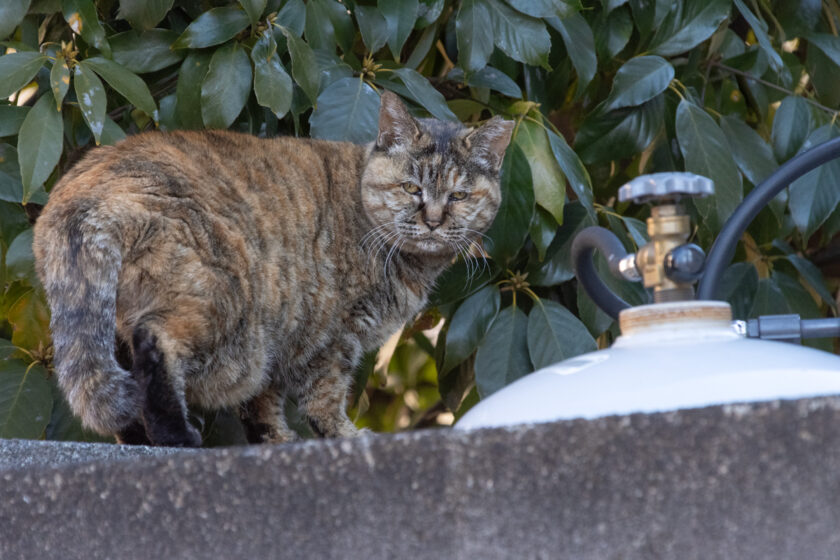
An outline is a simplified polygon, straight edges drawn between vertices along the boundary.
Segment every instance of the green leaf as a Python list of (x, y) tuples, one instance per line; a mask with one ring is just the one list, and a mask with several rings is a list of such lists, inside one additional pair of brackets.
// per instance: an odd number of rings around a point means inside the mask
[(0, 361), (5, 360), (17, 351), (17, 348), (9, 341), (5, 339), (0, 338)]
[(304, 41), (293, 34), (286, 28), (280, 28), (287, 40), (292, 64), (292, 75), (313, 105), (316, 104), (319, 91), (320, 75), (320, 68), (311, 49)]
[(276, 51), (277, 46), (270, 30), (265, 30), (251, 51), (251, 57), (254, 63), (254, 91), (259, 104), (269, 108), (277, 118), (283, 117), (288, 111), (292, 103), (293, 86), (292, 81), (282, 64)]
[(0, 74), (3, 78), (0, 82), (0, 99), (7, 98), (28, 84), (35, 76), (48, 58), (36, 52), (16, 52), (0, 56)]
[(62, 103), (69, 89), (70, 83), (70, 72), (66, 61), (63, 56), (59, 55), (53, 64), (50, 74), (50, 83), (53, 94), (56, 101), (57, 110), (61, 111)]
[(40, 98), (28, 113), (20, 129), (18, 140), (18, 153), (23, 190), (22, 203), (27, 203), (35, 192), (49, 177), (61, 157), (63, 146), (63, 123), (60, 113), (56, 110), (54, 98), (50, 92)]
[(486, 65), (484, 68), (465, 77), (464, 72), (461, 68), (455, 67), (447, 74), (447, 79), (462, 82), (474, 87), (487, 88), (498, 92), (513, 98), (519, 99), (523, 97), (522, 92), (518, 85), (506, 74), (496, 69)]
[(0, 105), (0, 137), (12, 136), (17, 134), (29, 110), (29, 107), (21, 107), (6, 105)]
[(576, 153), (569, 147), (564, 138), (548, 130), (549, 142), (553, 153), (561, 169), (565, 175), (572, 189), (581, 203), (594, 216), (593, 189), (591, 180), (587, 170)]
[(771, 147), (758, 133), (737, 116), (727, 115), (721, 118), (720, 125), (727, 139), (736, 163), (744, 175), (752, 184), (757, 185), (772, 174), (778, 167)]
[(487, 4), (482, 0), (464, 0), (461, 4), (455, 22), (456, 36), (458, 51), (458, 65), (468, 73), (475, 72), (485, 67), (494, 47), (493, 34), (487, 31), (492, 27), (492, 22)]
[(551, 49), (551, 40), (544, 24), (541, 20), (524, 15), (514, 10), (499, 0), (486, 0), (488, 4), (495, 43), (502, 51), (514, 60), (534, 66), (541, 66), (549, 70), (548, 56)]
[(49, 324), (49, 312), (42, 292), (31, 289), (21, 295), (10, 307), (6, 318), (13, 327), (12, 342), (17, 347), (29, 350), (41, 349), (42, 351), (50, 345)]
[(176, 109), (178, 120), (183, 127), (190, 129), (203, 129), (203, 122), (201, 108), (201, 85), (206, 77), (212, 55), (209, 51), (193, 51), (185, 58), (180, 70), (176, 90)]
[(185, 53), (173, 50), (169, 47), (179, 37), (176, 32), (164, 29), (153, 29), (140, 33), (134, 30), (120, 33), (109, 38), (113, 54), (113, 60), (129, 71), (136, 73), (147, 73), (157, 71), (177, 63), (183, 58)]
[(781, 71), (785, 66), (779, 54), (774, 48), (767, 33), (767, 25), (756, 16), (745, 4), (742, 0), (734, 0), (734, 4), (752, 29), (757, 40), (762, 50), (769, 59), (771, 67), (777, 72)]
[(107, 105), (107, 98), (102, 83), (93, 71), (80, 64), (75, 67), (74, 78), (74, 86), (80, 109), (95, 139), (97, 146), (100, 142), (100, 137), (103, 131)]
[(442, 13), (446, 3), (446, 0), (420, 0), (417, 21), (415, 25), (415, 29), (423, 29), (436, 22)]
[[(0, 200), (20, 204), (23, 198), (23, 189), (20, 177), (20, 170), (18, 162), (19, 156), (17, 150), (9, 144), (0, 144)], [(12, 237), (4, 236), (6, 244), (12, 241)]]
[(710, 37), (729, 14), (731, 6), (730, 0), (704, 0), (685, 3), (670, 11), (658, 28), (651, 42), (650, 53), (669, 56), (687, 52)]
[[(824, 223), (837, 206), (840, 199), (840, 160), (834, 159), (822, 165), (791, 183), (789, 190), (789, 205), (791, 216), (797, 228), (803, 235), (807, 239)], [(840, 132), (832, 125), (828, 124), (817, 129), (808, 136), (800, 151), (800, 153), (838, 136)]]
[(438, 119), (458, 122), (457, 118), (449, 108), (442, 94), (434, 88), (426, 77), (409, 68), (399, 68), (392, 71), (404, 84), (407, 88), (411, 98), (422, 106), (430, 113)]
[[(336, 41), (344, 53), (351, 53), (356, 35), (356, 28), (348, 12), (348, 8), (341, 2), (334, 0), (317, 0), (324, 4), (326, 11), (334, 30)], [(332, 48), (331, 52), (335, 51)]]
[(713, 179), (715, 187), (715, 195), (704, 199), (695, 199), (694, 202), (703, 217), (710, 222), (710, 229), (715, 232), (726, 220), (742, 200), (743, 192), (741, 176), (733, 158), (731, 149), (722, 131), (713, 118), (701, 108), (686, 100), (682, 100), (677, 108), (676, 117), (676, 134), (685, 163), (685, 170)]
[(302, 35), (305, 27), (306, 13), (306, 8), (302, 0), (289, 0), (277, 14), (276, 25), (281, 28), (285, 28), (290, 31), (298, 38)]
[(355, 15), (362, 38), (369, 52), (374, 53), (381, 49), (386, 43), (390, 35), (387, 21), (376, 6), (367, 6), (357, 5), (355, 11)]
[(238, 43), (229, 43), (217, 49), (212, 56), (207, 73), (201, 87), (201, 102), (202, 118), (206, 127), (224, 129), (229, 127), (241, 112), (246, 103), (251, 90), (252, 75), (250, 62), (244, 49)]
[(819, 268), (806, 259), (796, 255), (789, 255), (785, 257), (796, 269), (808, 285), (816, 292), (826, 305), (837, 311), (837, 303), (826, 285), (825, 281)]
[(17, 27), (23, 20), (30, 6), (31, 0), (5, 0), (0, 6), (0, 40), (4, 39), (14, 32)]
[(23, 207), (18, 203), (11, 203), (0, 200), (0, 245), (7, 245), (22, 231), (30, 227), (29, 222)]
[(10, 244), (5, 257), (6, 261), (7, 273), (9, 280), (25, 280), (31, 285), (36, 285), (38, 282), (35, 272), (34, 263), (34, 256), (32, 251), (33, 229), (29, 228), (20, 233)]
[(474, 372), (473, 370), (474, 360), (468, 360), (458, 365), (450, 371), (445, 373), (438, 371), (438, 389), (442, 400), (445, 405), (450, 411), (455, 412), (459, 411), (470, 392), (474, 392)]
[(562, 305), (553, 301), (542, 299), (532, 308), (528, 317), (527, 338), (529, 353), (534, 368), (538, 370), (551, 365), (581, 354), (597, 350), (597, 344), (583, 323)]
[(128, 21), (133, 28), (143, 31), (154, 28), (166, 15), (174, 4), (174, 0), (120, 0), (117, 17)]
[(417, 17), (419, 9), (419, 5), (418, 0), (377, 0), (378, 7), (387, 22), (389, 33), (388, 45), (395, 58), (400, 59), (400, 54), (405, 43), (414, 27)]
[(576, 91), (578, 96), (582, 93), (594, 77), (597, 67), (597, 62), (595, 44), (593, 33), (585, 18), (579, 14), (575, 14), (564, 19), (556, 18), (547, 18), (546, 22), (559, 32), (578, 77), (578, 81)]
[(472, 272), (465, 260), (458, 260), (444, 271), (438, 278), (434, 289), (429, 297), (429, 307), (446, 305), (463, 299), (474, 293), (489, 283), (495, 276), (497, 272), (491, 261), (489, 269), (480, 268), (477, 274)]
[(314, 50), (314, 54), (321, 72), (320, 84), (319, 87), (321, 91), (334, 82), (342, 78), (353, 77), (354, 73), (353, 68), (336, 55), (330, 52), (321, 50)]
[(658, 28), (668, 13), (676, 5), (670, 0), (629, 0), (630, 5), (636, 25), (641, 35), (646, 38), (654, 29)]
[(621, 66), (614, 79), (612, 89), (606, 101), (605, 109), (610, 110), (626, 107), (637, 106), (653, 98), (666, 90), (674, 76), (674, 69), (669, 62), (658, 56), (642, 56), (633, 58)]
[(334, 52), (336, 45), (336, 40), (334, 28), (332, 23), (326, 6), (326, 2), (331, 2), (334, 0), (309, 0), (306, 4), (305, 35), (307, 43), (314, 49), (319, 49)]
[(546, 210), (538, 206), (536, 209), (529, 228), (529, 235), (537, 251), (539, 262), (544, 261), (546, 253), (549, 247), (556, 235), (559, 227), (557, 222), (553, 216)]
[(126, 138), (126, 134), (121, 127), (110, 118), (106, 115), (103, 130), (100, 140), (102, 145), (112, 145)]
[(749, 316), (758, 286), (759, 279), (757, 270), (752, 263), (741, 262), (734, 264), (727, 268), (721, 278), (720, 286), (716, 296), (730, 303), (734, 319), (746, 320)]
[(507, 150), (502, 170), (501, 179), (502, 201), (495, 220), (487, 233), (489, 247), (488, 251), (495, 261), (505, 264), (514, 257), (522, 246), (528, 233), (535, 206), (534, 192), (531, 186), (532, 181), (529, 163), (521, 148), (513, 143)]
[(599, 57), (605, 59), (611, 59), (617, 56), (625, 47), (628, 43), (632, 35), (634, 27), (632, 19), (628, 10), (624, 9), (618, 9), (611, 12), (606, 19), (598, 22), (594, 34), (597, 38), (596, 45), (596, 51)]
[(584, 162), (588, 164), (608, 162), (635, 155), (643, 150), (651, 143), (662, 128), (665, 105), (663, 95), (659, 96), (637, 107), (617, 109), (606, 113), (601, 105), (583, 121), (575, 140), (575, 150)]
[(799, 96), (789, 96), (782, 100), (775, 114), (772, 127), (771, 138), (775, 155), (778, 161), (783, 162), (791, 158), (799, 151), (809, 134), (811, 125), (811, 117), (807, 102)]
[(827, 33), (819, 33), (813, 32), (806, 35), (807, 41), (821, 51), (836, 65), (840, 66), (840, 37)]
[(259, 20), (266, 8), (267, 0), (238, 0), (240, 4), (247, 14), (252, 26), (256, 26)]
[(83, 37), (87, 43), (97, 48), (106, 56), (111, 56), (112, 52), (104, 29), (99, 21), (96, 7), (92, 0), (63, 0), (62, 4), (63, 16), (72, 30)]
[(233, 6), (216, 7), (204, 13), (191, 23), (172, 45), (172, 49), (193, 48), (202, 48), (217, 45), (225, 42), (232, 38), (247, 27), (250, 22), (247, 14), (241, 8)]
[(576, 14), (582, 7), (579, 1), (575, 0), (507, 0), (505, 1), (518, 11), (533, 17), (542, 18), (556, 16), (561, 18), (565, 18)]
[(541, 207), (549, 211), (558, 223), (562, 223), (565, 197), (565, 179), (551, 149), (546, 132), (542, 126), (536, 123), (523, 120), (517, 128), (514, 143), (521, 148), (530, 166), (533, 189), (536, 201)]
[(139, 77), (113, 61), (100, 57), (93, 57), (81, 61), (80, 66), (91, 69), (102, 78), (115, 90), (136, 107), (151, 117), (156, 115), (157, 107), (146, 83)]
[(361, 144), (375, 140), (378, 128), (379, 97), (375, 91), (360, 78), (354, 77), (347, 77), (338, 80), (326, 88), (317, 99), (317, 106), (310, 118), (310, 132), (313, 137), (333, 140), (348, 141)]
[(52, 396), (46, 370), (40, 365), (28, 366), (20, 360), (2, 360), (0, 364), (0, 438), (11, 438), (40, 439), (49, 421), (52, 405)]
[(499, 311), (501, 300), (499, 289), (494, 285), (489, 285), (469, 296), (458, 308), (452, 317), (446, 335), (444, 361), (440, 374), (445, 374), (469, 358), (480, 344)]
[(554, 286), (574, 278), (574, 272), (571, 260), (571, 245), (576, 235), (587, 226), (597, 225), (593, 214), (589, 213), (580, 203), (573, 202), (565, 205), (563, 223), (557, 231), (551, 243), (546, 251), (547, 260), (543, 263), (531, 263), (527, 280), (533, 286)]
[(527, 344), (527, 335), (528, 317), (517, 307), (510, 307), (500, 311), (477, 350), (475, 365), (475, 379), (480, 397), (484, 398), (532, 371)]

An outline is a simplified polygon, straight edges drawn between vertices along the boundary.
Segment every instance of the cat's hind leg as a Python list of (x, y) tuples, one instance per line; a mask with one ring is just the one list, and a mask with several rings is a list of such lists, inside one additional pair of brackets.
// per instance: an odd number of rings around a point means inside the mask
[(177, 361), (175, 357), (165, 355), (158, 337), (152, 330), (138, 326), (133, 335), (133, 357), (132, 374), (145, 389), (145, 394), (142, 414), (146, 433), (153, 446), (199, 447), (202, 440), (200, 433), (188, 422), (183, 379), (178, 377), (177, 367), (172, 366)]
[(251, 443), (284, 443), (299, 439), (298, 435), (287, 426), (285, 415), (285, 396), (279, 387), (272, 384), (254, 398), (242, 404), (240, 408), (240, 416), (243, 422), (247, 439)]

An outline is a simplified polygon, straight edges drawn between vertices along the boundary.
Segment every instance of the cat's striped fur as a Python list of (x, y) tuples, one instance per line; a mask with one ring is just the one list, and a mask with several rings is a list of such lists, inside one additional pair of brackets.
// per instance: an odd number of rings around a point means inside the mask
[[(293, 396), (316, 430), (327, 436), (350, 436), (358, 432), (344, 412), (350, 374), (364, 351), (375, 348), (422, 308), (438, 274), (492, 222), (501, 199), (497, 175), (513, 124), (496, 118), (474, 131), (441, 121), (412, 119), (395, 94), (382, 95), (379, 139), (369, 146), (291, 138), (263, 139), (227, 131), (147, 133), (131, 137), (114, 146), (93, 149), (57, 183), (36, 225), (34, 246), (37, 266), (52, 312), (51, 325), (59, 384), (85, 426), (127, 442), (198, 446), (201, 438), (187, 420), (187, 403), (209, 408), (240, 405), (251, 441), (286, 441), (295, 437), (283, 420), (284, 395)], [(130, 347), (131, 362), (120, 366), (115, 356), (115, 341)]]

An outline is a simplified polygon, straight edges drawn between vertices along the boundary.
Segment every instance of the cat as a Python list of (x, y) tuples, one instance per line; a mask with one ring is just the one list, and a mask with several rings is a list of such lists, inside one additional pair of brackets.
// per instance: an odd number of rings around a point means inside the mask
[[(199, 447), (202, 436), (188, 420), (188, 404), (214, 409), (239, 406), (249, 442), (285, 442), (297, 438), (283, 417), (286, 395), (294, 398), (316, 433), (327, 438), (358, 435), (345, 410), (352, 372), (364, 352), (377, 348), (423, 307), (438, 275), (492, 223), (501, 201), (499, 171), (514, 123), (495, 116), (476, 129), (435, 119), (413, 119), (397, 95), (386, 91), (381, 96), (377, 139), (368, 145), (286, 137), (266, 139), (229, 131), (152, 131), (131, 136), (115, 145), (91, 149), (55, 186), (35, 226), (33, 247), (38, 272), (50, 306), (55, 369), (60, 387), (84, 426), (124, 443)], [(116, 348), (128, 349), (128, 360), (119, 360)]]

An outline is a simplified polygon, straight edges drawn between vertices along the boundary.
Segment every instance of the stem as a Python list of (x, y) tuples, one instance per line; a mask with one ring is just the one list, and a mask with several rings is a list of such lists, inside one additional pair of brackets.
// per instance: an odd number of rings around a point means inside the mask
[(743, 71), (739, 70), (718, 62), (712, 61), (709, 64), (731, 73), (738, 75), (766, 86), (781, 92), (787, 93), (788, 95), (801, 97), (803, 99), (807, 102), (824, 111), (835, 115), (837, 111), (821, 104), (805, 96), (799, 96), (793, 91)]

